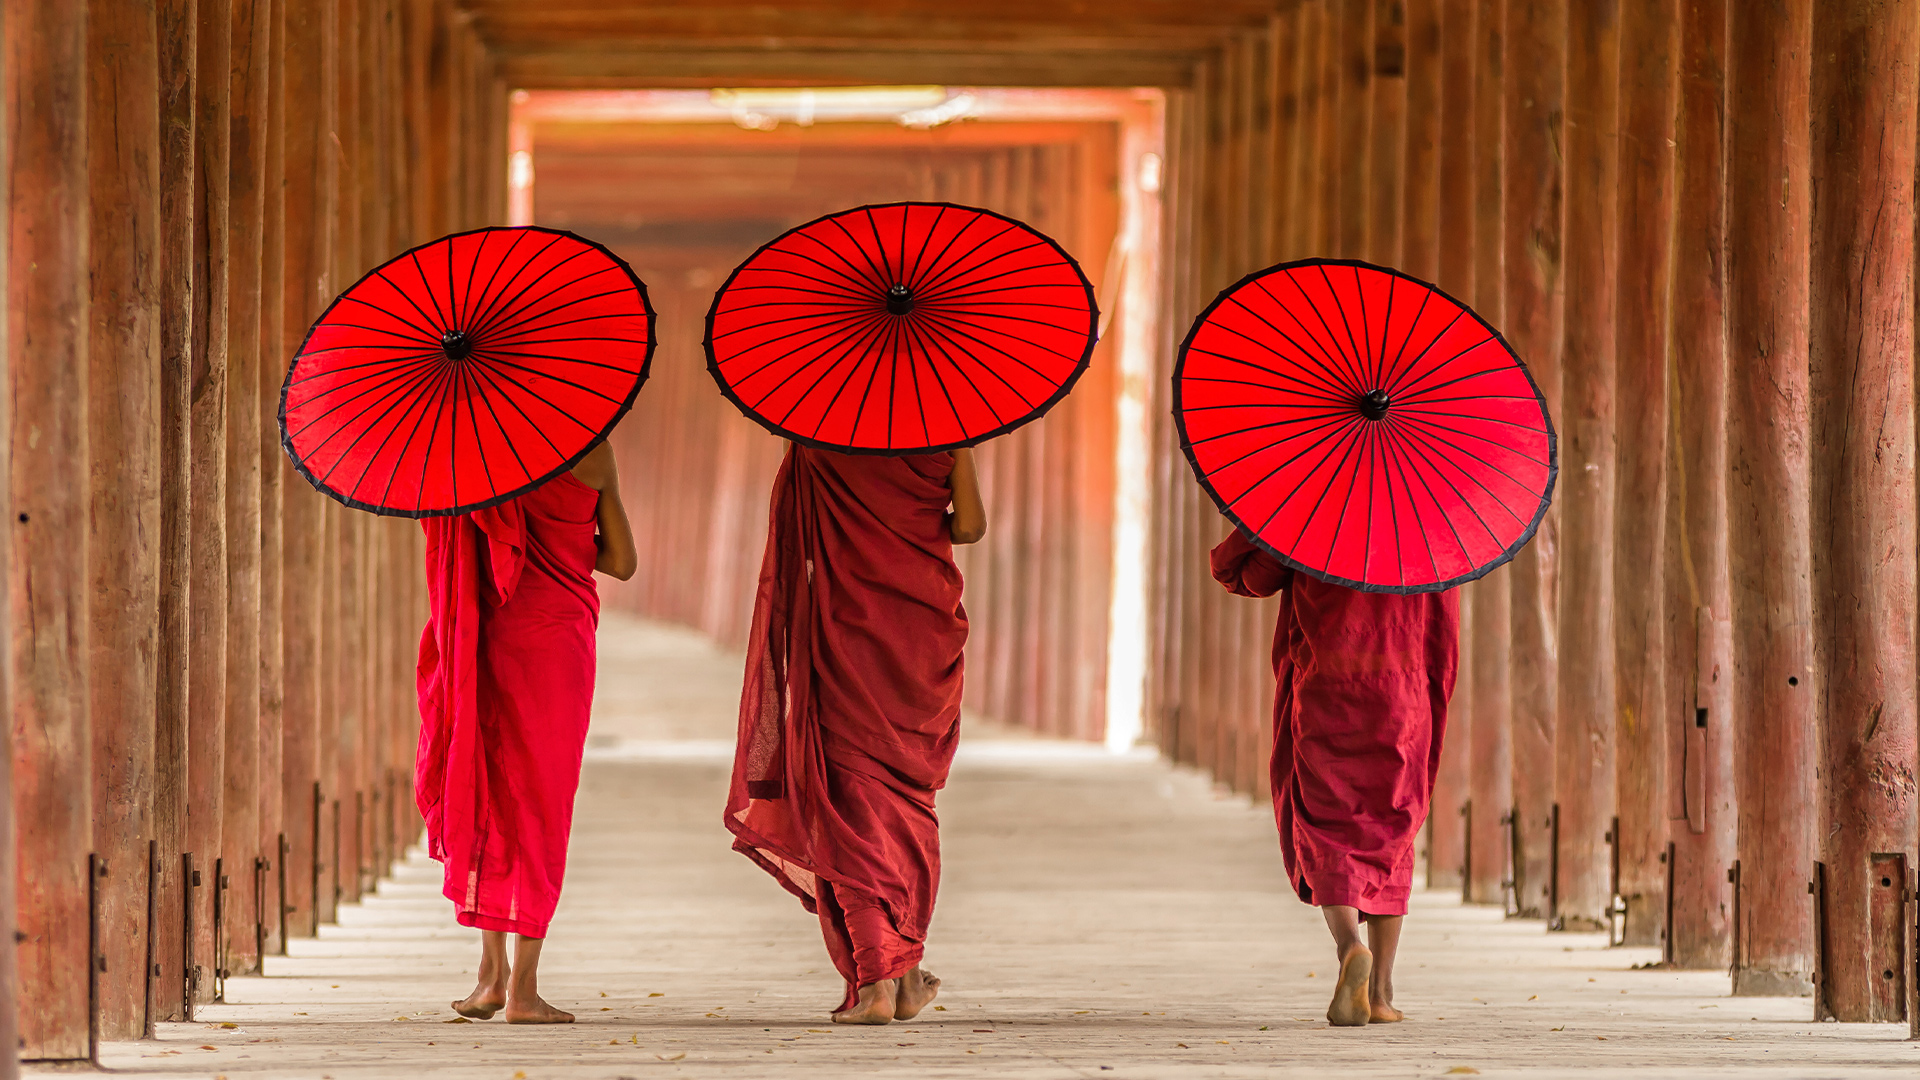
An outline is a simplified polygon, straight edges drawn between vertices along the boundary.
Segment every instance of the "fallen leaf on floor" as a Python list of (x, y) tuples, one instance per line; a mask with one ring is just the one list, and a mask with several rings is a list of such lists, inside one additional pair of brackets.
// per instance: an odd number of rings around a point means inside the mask
[(1317, 973), (1312, 971), (1306, 972), (1306, 977), (1311, 978), (1317, 977)]
[(472, 1022), (469, 1018), (463, 1017), (458, 1017), (442, 1021), (444, 1024), (468, 1024)]
[(647, 997), (653, 998), (666, 996), (665, 992), (651, 992)]
[(1187, 1044), (1183, 1043), (1176, 1043), (1174, 1047), (1183, 1048), (1189, 1048)]
[(609, 1007), (601, 1007), (599, 1011), (611, 1011)]
[(824, 1034), (831, 1033), (829, 1030), (823, 1029), (806, 1029), (807, 1032)]
[(523, 1071), (516, 1071), (513, 1080), (525, 1080), (527, 1074)]
[(1565, 1030), (1565, 1024), (1560, 1026), (1549, 1029), (1554, 1032), (1559, 1032)]
[(1447, 1070), (1445, 1075), (1479, 1075), (1479, 1070), (1470, 1066), (1458, 1065)]
[(1605, 1036), (1596, 1036), (1596, 1041), (1607, 1041)]
[(1707, 1005), (1702, 1005), (1697, 1007), (1701, 1009), (1718, 1008), (1718, 1006), (1714, 1004), (1709, 1004)]
[(199, 1049), (207, 1051), (217, 1051), (218, 1047), (211, 1045), (204, 1045), (204, 1044), (198, 1047)]
[(618, 1045), (618, 1039), (610, 1039), (607, 1045)]
[(303, 1012), (296, 1012), (294, 1015), (306, 1016), (309, 1013)]
[(1074, 1015), (1086, 1015), (1091, 1013), (1091, 1010), (1078, 1010), (1074, 1012)]
[(714, 1012), (710, 1012), (704, 1015), (709, 1018), (718, 1018), (719, 1014)]
[(231, 1022), (223, 1022), (218, 1025), (219, 1029), (234, 1030), (238, 1028), (238, 1024)]
[(603, 998), (609, 996), (605, 991), (599, 992), (599, 996)]
[(917, 1045), (916, 1043), (905, 1042), (895, 1044), (900, 1047), (911, 1047)]
[(974, 1033), (993, 1033), (993, 1029), (972, 1029)]
[(947, 1011), (947, 1007), (937, 1005), (933, 1007), (935, 1011)]
[(1530, 995), (1530, 996), (1527, 1000), (1531, 1001), (1538, 1000), (1538, 994)]
[(393, 1018), (392, 1022), (410, 1022), (413, 1018), (405, 1015), (401, 1015)]
[(637, 1033), (631, 1037), (631, 1041), (632, 1045), (638, 1045)]
[(332, 984), (331, 983), (330, 988), (339, 988), (339, 984)]
[(1591, 983), (1598, 981), (1594, 978), (1590, 977), (1586, 980)]
[(1221, 1045), (1231, 1045), (1228, 1040), (1217, 1040), (1217, 1043)]
[(685, 1051), (672, 1055), (655, 1054), (657, 1058), (664, 1061), (677, 1061), (683, 1059), (687, 1056)]
[(1263, 1025), (1258, 1029), (1264, 1031), (1269, 1030), (1269, 1026)]

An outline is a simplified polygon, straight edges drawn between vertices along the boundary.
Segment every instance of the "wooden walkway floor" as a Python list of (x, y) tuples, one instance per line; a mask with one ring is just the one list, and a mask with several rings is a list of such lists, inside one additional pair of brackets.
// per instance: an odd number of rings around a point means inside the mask
[(1553, 933), (1436, 895), (1417, 896), (1397, 982), (1406, 1024), (1334, 1030), (1323, 1019), (1333, 966), (1319, 917), (1287, 894), (1268, 812), (1159, 762), (987, 731), (969, 741), (942, 802), (947, 872), (927, 962), (947, 982), (939, 1010), (888, 1028), (839, 1029), (825, 1020), (840, 991), (811, 919), (760, 871), (730, 852), (720, 818), (737, 662), (678, 632), (610, 619), (603, 649), (603, 692), (579, 803), (568, 887), (546, 953), (543, 991), (582, 1022), (549, 1029), (454, 1021), (446, 1002), (470, 989), (477, 936), (454, 925), (434, 864), (416, 856), (372, 898), (268, 966), (266, 977), (231, 980), (228, 1003), (204, 1008), (202, 1023), (165, 1026), (158, 1041), (107, 1046), (104, 1063), (127, 1076), (307, 1077), (334, 1080), (425, 1075), (510, 1080), (638, 1077), (1135, 1077), (1538, 1075), (1600, 1077), (1920, 1075), (1920, 1043), (1904, 1042), (1905, 1027), (1806, 1023), (1806, 1000), (1728, 999), (1723, 974), (1631, 970), (1653, 952), (1605, 948), (1597, 936)]

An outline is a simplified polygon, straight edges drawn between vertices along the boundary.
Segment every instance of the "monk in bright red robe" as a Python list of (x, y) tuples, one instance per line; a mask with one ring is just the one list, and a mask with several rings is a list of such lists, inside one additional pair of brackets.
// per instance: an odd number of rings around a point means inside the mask
[[(459, 924), (483, 930), (478, 986), (453, 1008), (466, 1018), (487, 1019), (504, 1008), (509, 1023), (564, 1023), (574, 1018), (541, 1000), (537, 990), (537, 962), (560, 892), (595, 678), (596, 570), (624, 580), (633, 574), (637, 560), (610, 449), (602, 442), (573, 470), (514, 500), (466, 515), (424, 519), (430, 615), (419, 649), (418, 690), (422, 720), (416, 764), (416, 798), (427, 827), (430, 855), (444, 864), (444, 894), (456, 904)], [(518, 935), (512, 963), (507, 962), (506, 937)]]
[(880, 1024), (913, 1017), (933, 999), (940, 982), (920, 966), (941, 871), (935, 794), (944, 786), (957, 742), (967, 622), (952, 544), (977, 542), (986, 528), (970, 450), (906, 457), (852, 456), (794, 445), (774, 483), (768, 544), (758, 585), (741, 709), (738, 746), (725, 823), (736, 837), (734, 847), (762, 866), (819, 918), (829, 954), (847, 986), (835, 1022)]
[(1328, 1019), (1342, 1026), (1401, 1020), (1392, 1003), (1392, 968), (1412, 882), (1416, 837), (1428, 813), (1458, 661), (1458, 598), (1452, 592), (1411, 594), (1365, 593), (1296, 573), (1236, 531), (1211, 552), (1212, 575), (1238, 596), (1264, 597), (1285, 591), (1271, 654), (1277, 680), (1271, 784), (1285, 867), (1300, 899), (1320, 907), (1335, 941), (1341, 972)]

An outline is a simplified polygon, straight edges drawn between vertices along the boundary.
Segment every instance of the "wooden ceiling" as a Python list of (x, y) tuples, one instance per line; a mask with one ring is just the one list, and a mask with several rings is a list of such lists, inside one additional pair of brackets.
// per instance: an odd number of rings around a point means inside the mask
[(1010, 86), (1180, 86), (1189, 84), (1196, 60), (1235, 33), (1257, 28), (1294, 0), (705, 0), (698, 2), (630, 0), (459, 0), (517, 88), (579, 88), (741, 85), (839, 85), (949, 83)]

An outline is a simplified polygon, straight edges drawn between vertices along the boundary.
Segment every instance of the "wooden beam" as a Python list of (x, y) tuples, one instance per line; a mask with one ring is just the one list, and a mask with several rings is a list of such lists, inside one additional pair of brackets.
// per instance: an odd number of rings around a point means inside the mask
[(1814, 859), (1817, 738), (1812, 625), (1808, 387), (1810, 172), (1808, 141), (1812, 1), (1777, 0), (1765, 4), (1731, 3), (1727, 106), (1729, 119), (1729, 232), (1729, 508), (1739, 766), (1740, 950), (1733, 969), (1735, 994), (1804, 995), (1810, 992), (1816, 950), (1807, 887)]
[(1679, 0), (1646, 0), (1621, 6), (1618, 272), (1615, 302), (1617, 474), (1613, 544), (1614, 580), (1617, 847), (1621, 895), (1626, 904), (1625, 944), (1662, 945), (1667, 913), (1667, 741), (1672, 725), (1671, 695), (1666, 688), (1664, 570), (1668, 412), (1668, 338), (1673, 228), (1675, 119), (1679, 54)]
[(146, 1034), (148, 924), (147, 865), (154, 792), (155, 668), (159, 575), (160, 446), (160, 146), (158, 25), (152, 0), (90, 6), (88, 22), (89, 113), (103, 121), (89, 125), (91, 316), (86, 394), (91, 506), (88, 538), (89, 678), (94, 770), (93, 806), (94, 850), (106, 861), (107, 875), (98, 884), (101, 952), (105, 958), (98, 1005), (101, 1038), (134, 1039)]
[(736, 86), (785, 85), (947, 84), (1038, 86), (1183, 86), (1193, 79), (1194, 55), (1145, 49), (1127, 51), (1103, 48), (1064, 52), (1044, 49), (1020, 53), (949, 50), (842, 49), (799, 52), (673, 48), (649, 45), (613, 50), (570, 50), (498, 54), (503, 76), (517, 89), (595, 89), (680, 86), (705, 87), (721, 82)]
[(4, 67), (10, 192), (7, 345), (11, 378), (9, 591), (21, 631), (10, 639), (11, 692), (10, 715), (17, 892), (18, 1036), (22, 1059), (76, 1059), (89, 1057), (89, 927), (76, 913), (87, 911), (92, 827), (88, 669), (88, 286), (87, 57), (86, 4), (43, 0), (7, 6)]
[(1874, 864), (1876, 853), (1899, 853), (1915, 865), (1916, 804), (1912, 785), (1885, 782), (1915, 767), (1916, 492), (1914, 482), (1914, 198), (1920, 28), (1920, 0), (1844, 0), (1823, 5), (1813, 27), (1812, 178), (1817, 192), (1811, 231), (1810, 409), (1812, 432), (1812, 572), (1820, 738), (1820, 857), (1827, 867), (1820, 986), (1824, 1013), (1844, 1022), (1891, 1022), (1906, 1018), (1900, 979), (1883, 974), (1903, 964), (1898, 875)]

